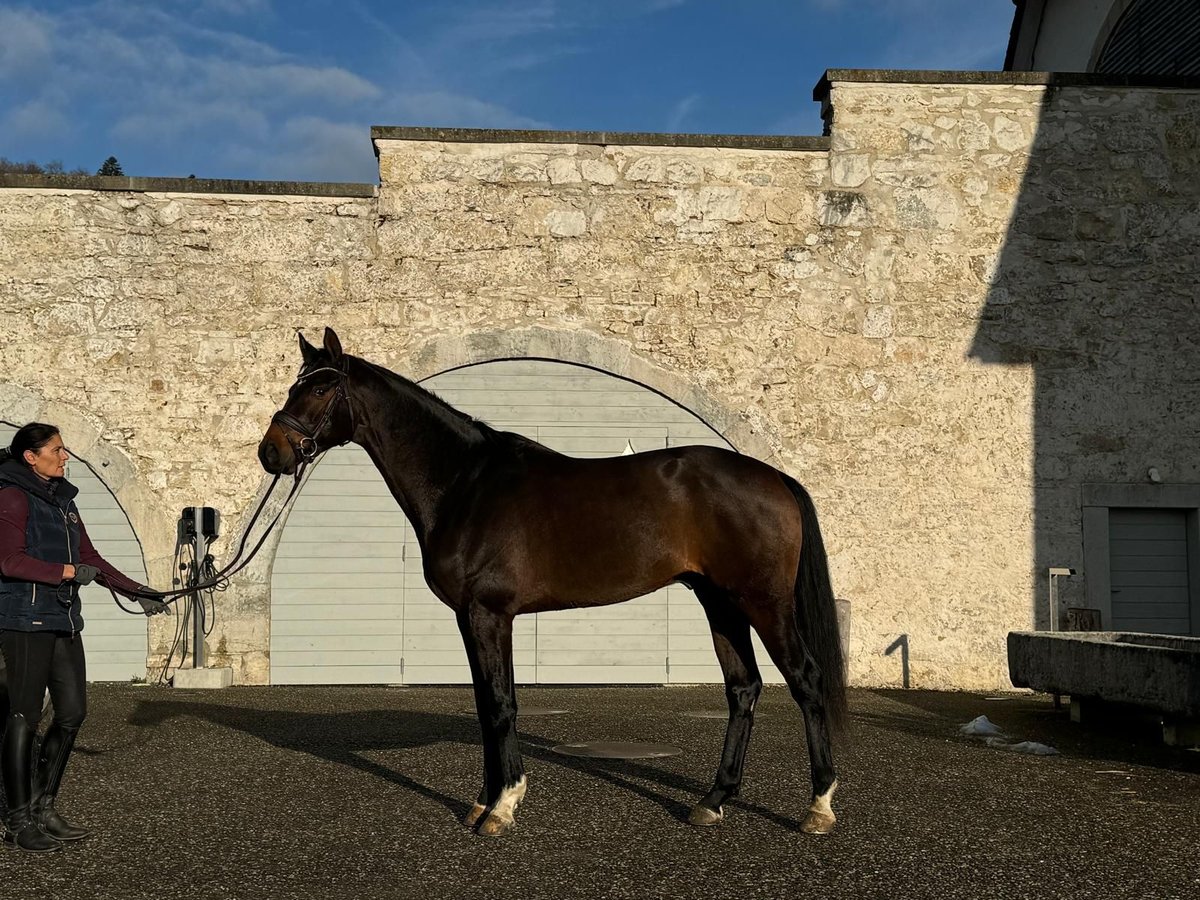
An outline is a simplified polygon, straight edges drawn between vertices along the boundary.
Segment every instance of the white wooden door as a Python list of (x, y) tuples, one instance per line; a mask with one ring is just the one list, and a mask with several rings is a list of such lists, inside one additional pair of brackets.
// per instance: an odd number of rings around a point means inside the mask
[(402, 557), (408, 523), (365, 451), (353, 444), (327, 452), (311, 473), (288, 516), (272, 570), (271, 681), (276, 684), (402, 683), (404, 561)]

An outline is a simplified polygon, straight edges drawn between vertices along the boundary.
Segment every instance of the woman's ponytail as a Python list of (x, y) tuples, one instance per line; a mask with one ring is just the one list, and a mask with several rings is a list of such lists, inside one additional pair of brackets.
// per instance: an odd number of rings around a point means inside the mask
[(14, 435), (9, 448), (0, 448), (0, 462), (5, 462), (8, 458), (24, 461), (24, 454), (27, 450), (36, 453), (52, 439), (61, 433), (57, 427), (44, 423), (30, 422), (20, 428)]

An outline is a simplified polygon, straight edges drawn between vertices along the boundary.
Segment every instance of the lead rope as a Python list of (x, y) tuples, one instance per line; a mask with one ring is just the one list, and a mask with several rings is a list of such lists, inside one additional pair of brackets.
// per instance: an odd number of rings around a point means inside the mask
[[(254, 558), (300, 488), (303, 474), (314, 457), (302, 460), (295, 473), (293, 485), (278, 512), (244, 560), (240, 560), (251, 532), (280, 479), (280, 475), (276, 474), (270, 486), (260, 502), (246, 528), (234, 557), (219, 571), (210, 573), (208, 580), (176, 590), (158, 591), (152, 589), (124, 592), (133, 599), (152, 599), (168, 604), (173, 603), (186, 596), (203, 591), (222, 591), (226, 589), (231, 578), (247, 566)], [(106, 587), (119, 607), (126, 613), (143, 615), (145, 611), (130, 609), (124, 605), (113, 588), (106, 583)], [(204, 566), (205, 560), (199, 560), (195, 563), (200, 567)]]
[[(223, 591), (228, 587), (231, 577), (249, 564), (260, 549), (299, 489), (307, 466), (313, 458), (303, 458), (295, 473), (293, 485), (281, 508), (245, 559), (239, 562), (251, 532), (280, 479), (280, 474), (276, 474), (247, 525), (234, 557), (219, 571), (213, 572), (211, 553), (202, 560), (193, 559), (188, 568), (199, 577), (206, 575), (208, 579), (182, 589), (163, 592), (151, 590), (131, 592), (133, 599), (153, 599), (170, 605), (185, 596), (195, 595), (193, 606), (181, 619), (176, 614), (176, 626), (173, 642), (156, 680), (158, 684), (165, 684), (177, 651), (182, 647), (181, 664), (188, 654), (188, 616), (199, 616), (202, 623), (205, 616), (203, 592), (208, 592), (211, 601), (213, 591)], [(110, 585), (105, 584), (116, 604), (124, 612), (136, 615), (149, 615), (144, 610), (127, 608)], [(215, 626), (215, 605), (213, 622)]]

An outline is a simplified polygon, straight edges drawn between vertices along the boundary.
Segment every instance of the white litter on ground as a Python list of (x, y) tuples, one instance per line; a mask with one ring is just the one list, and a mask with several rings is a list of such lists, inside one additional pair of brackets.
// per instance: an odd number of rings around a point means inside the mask
[(1002, 729), (986, 717), (981, 715), (969, 722), (960, 726), (960, 732), (965, 735), (982, 738), (987, 746), (992, 748), (1008, 750), (1019, 753), (1044, 756), (1059, 755), (1059, 751), (1047, 745), (1030, 741), (1010, 742)]
[(1036, 742), (1028, 741), (1023, 741), (1018, 743), (1010, 745), (1006, 748), (1015, 752), (1041, 756), (1059, 755), (1059, 751), (1054, 748), (1047, 745)]
[(982, 715), (961, 726), (960, 727), (960, 732), (967, 735), (976, 736), (994, 736), (1003, 734), (1002, 730), (988, 719), (987, 716)]

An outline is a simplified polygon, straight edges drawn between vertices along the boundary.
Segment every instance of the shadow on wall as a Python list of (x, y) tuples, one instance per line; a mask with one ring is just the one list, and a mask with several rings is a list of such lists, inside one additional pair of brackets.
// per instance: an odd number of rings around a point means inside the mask
[[(1049, 626), (1048, 568), (1070, 566), (1084, 576), (1061, 585), (1062, 607), (1094, 607), (1104, 611), (1104, 628), (1114, 628), (1112, 615), (1137, 618), (1149, 630), (1185, 632), (1200, 629), (1194, 583), (1188, 593), (1186, 552), (1181, 573), (1164, 559), (1120, 560), (1120, 553), (1157, 555), (1147, 542), (1138, 551), (1120, 543), (1119, 514), (1132, 514), (1132, 528), (1144, 519), (1146, 541), (1167, 540), (1166, 527), (1146, 516), (1173, 508), (1171, 534), (1188, 527), (1194, 545), (1196, 512), (1179, 487), (1200, 482), (1200, 359), (1198, 301), (1200, 275), (1200, 84), (1181, 89), (1087, 85), (1085, 77), (1057, 77), (1046, 91), (1027, 169), (970, 354), (985, 364), (1034, 367), (1035, 626)], [(1148, 582), (1122, 594), (1123, 578)], [(1127, 564), (1145, 574), (1117, 573)], [(1152, 483), (1154, 468), (1163, 484)]]
[(901, 686), (906, 689), (911, 688), (910, 677), (909, 654), (909, 639), (907, 634), (902, 634), (884, 650), (884, 656), (890, 656), (898, 652), (901, 669)]

